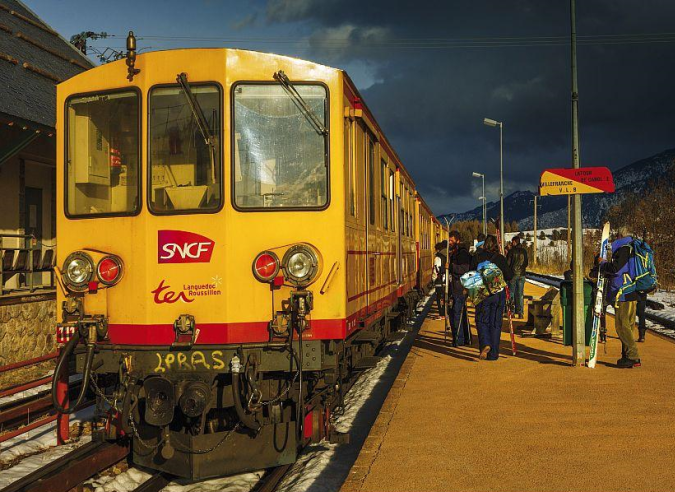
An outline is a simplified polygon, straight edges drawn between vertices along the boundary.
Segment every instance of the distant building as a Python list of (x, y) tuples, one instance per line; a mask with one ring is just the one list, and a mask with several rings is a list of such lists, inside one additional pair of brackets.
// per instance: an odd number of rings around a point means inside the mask
[[(56, 115), (56, 84), (94, 66), (91, 61), (45, 23), (19, 0), (0, 0), (0, 235), (15, 234), (34, 234), (41, 252), (35, 253), (34, 265), (40, 265), (44, 257), (42, 252), (55, 246), (55, 173), (56, 151), (55, 119)], [(16, 268), (21, 259), (21, 251), (3, 251), (2, 269)], [(5, 275), (2, 287), (15, 288), (26, 282), (26, 274)], [(24, 248), (24, 241), (14, 238), (3, 238), (0, 248)], [(48, 273), (33, 275), (35, 284), (48, 280)]]

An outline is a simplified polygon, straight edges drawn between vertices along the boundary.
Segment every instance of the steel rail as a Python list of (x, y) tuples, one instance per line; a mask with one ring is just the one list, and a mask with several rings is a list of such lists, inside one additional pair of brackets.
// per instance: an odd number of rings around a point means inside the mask
[(79, 485), (84, 481), (127, 457), (130, 448), (118, 444), (101, 441), (93, 441), (79, 447), (74, 450), (14, 482), (8, 486), (0, 490), (0, 492), (66, 492)]
[(169, 484), (173, 477), (171, 475), (164, 472), (157, 472), (146, 481), (134, 489), (133, 488), (133, 492), (160, 492), (165, 486)]
[(251, 492), (274, 492), (280, 484), (291, 468), (293, 464), (288, 464), (268, 469), (262, 477), (251, 490)]

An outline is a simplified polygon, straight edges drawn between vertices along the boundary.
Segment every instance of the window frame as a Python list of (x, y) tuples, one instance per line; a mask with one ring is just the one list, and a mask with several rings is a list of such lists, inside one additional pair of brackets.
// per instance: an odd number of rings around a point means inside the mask
[(384, 230), (388, 230), (389, 220), (389, 214), (388, 191), (387, 193), (388, 185), (388, 165), (386, 160), (382, 157), (381, 158), (380, 191), (381, 195), (381, 199), (382, 223)]
[(395, 187), (395, 174), (393, 170), (389, 167), (389, 181), (388, 185), (389, 189), (389, 202), (390, 224), (390, 229), (393, 233), (396, 231), (395, 222), (395, 215), (396, 210), (395, 199), (396, 192)]
[(376, 227), (376, 205), (377, 201), (375, 198), (375, 163), (374, 165), (375, 157), (375, 144), (370, 134), (366, 131), (365, 133), (364, 146), (366, 165), (368, 176), (368, 188), (369, 220), (369, 224)]
[(223, 209), (225, 201), (224, 192), (225, 194), (224, 185), (225, 178), (224, 169), (224, 128), (225, 124), (224, 111), (224, 90), (222, 84), (216, 81), (200, 81), (196, 82), (188, 81), (190, 87), (211, 86), (215, 86), (219, 93), (220, 126), (219, 133), (220, 159), (216, 164), (220, 172), (220, 202), (218, 207), (213, 209), (190, 209), (163, 211), (154, 211), (151, 205), (152, 187), (152, 168), (150, 155), (151, 149), (149, 142), (150, 137), (151, 97), (152, 90), (166, 88), (180, 88), (180, 84), (172, 83), (156, 84), (150, 87), (147, 92), (146, 124), (147, 128), (146, 137), (148, 143), (146, 146), (146, 176), (147, 180), (146, 187), (146, 202), (149, 212), (153, 215), (159, 216), (182, 215), (216, 214)]
[[(64, 214), (67, 219), (72, 220), (113, 217), (125, 217), (136, 216), (140, 214), (143, 208), (142, 191), (142, 171), (143, 165), (142, 160), (143, 150), (142, 125), (143, 103), (143, 93), (139, 87), (130, 87), (110, 89), (72, 94), (65, 99), (64, 106), (64, 145), (63, 154), (64, 158), (63, 167), (64, 175), (63, 186), (64, 190), (63, 201)], [(137, 186), (138, 192), (134, 210), (129, 212), (109, 212), (93, 214), (70, 214), (68, 206), (68, 185), (69, 181), (68, 170), (69, 130), (68, 108), (72, 99), (112, 94), (124, 93), (127, 92), (132, 92), (136, 93), (138, 105), (138, 159)]]
[(324, 151), (326, 171), (326, 201), (324, 205), (316, 207), (241, 207), (236, 204), (235, 183), (234, 177), (235, 173), (235, 160), (234, 156), (235, 148), (235, 90), (240, 85), (254, 85), (277, 86), (281, 87), (277, 81), (255, 80), (239, 80), (232, 83), (230, 87), (230, 157), (230, 202), (234, 210), (241, 212), (286, 212), (290, 211), (313, 212), (319, 212), (328, 209), (332, 202), (331, 191), (331, 148), (330, 141), (332, 137), (331, 122), (331, 94), (328, 85), (321, 81), (291, 81), (294, 86), (322, 86), (326, 93), (325, 106), (325, 118), (324, 125), (329, 132), (324, 138)]

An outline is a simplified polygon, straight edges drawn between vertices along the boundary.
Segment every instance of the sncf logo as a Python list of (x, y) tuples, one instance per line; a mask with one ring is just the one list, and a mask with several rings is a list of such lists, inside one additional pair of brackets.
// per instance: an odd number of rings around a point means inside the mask
[(158, 263), (206, 263), (210, 262), (215, 242), (201, 235), (185, 231), (169, 230), (160, 230), (158, 233)]

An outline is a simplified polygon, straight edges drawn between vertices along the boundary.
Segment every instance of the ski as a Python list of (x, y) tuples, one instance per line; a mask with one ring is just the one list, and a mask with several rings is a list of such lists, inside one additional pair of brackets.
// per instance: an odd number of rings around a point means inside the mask
[[(510, 292), (509, 288), (508, 283), (506, 283), (505, 290), (506, 300), (505, 304), (506, 306), (509, 325), (510, 336), (512, 351), (513, 356), (517, 355), (515, 337), (512, 319), (512, 313), (510, 299)], [(501, 237), (500, 230), (499, 220), (495, 221), (496, 227), (496, 235), (500, 252), (501, 254), (505, 256), (505, 251), (503, 242), (503, 238)]]
[(598, 275), (593, 313), (593, 323), (590, 342), (589, 353), (588, 367), (593, 369), (596, 365), (598, 352), (598, 341), (600, 333), (601, 318), (604, 310), (604, 287), (605, 279), (602, 273), (601, 264), (606, 261), (608, 256), (608, 252), (611, 247), (609, 242), (610, 228), (610, 223), (606, 222), (603, 227), (600, 248), (600, 264), (598, 268)]
[(448, 233), (446, 236), (447, 245), (446, 252), (446, 259), (444, 267), (445, 269), (444, 312), (444, 320), (445, 324), (444, 329), (444, 342), (447, 343), (447, 337), (450, 329), (449, 310), (448, 301), (449, 303), (449, 257), (450, 253), (449, 244), (449, 225), (446, 217), (446, 226), (448, 229)]

